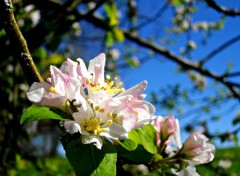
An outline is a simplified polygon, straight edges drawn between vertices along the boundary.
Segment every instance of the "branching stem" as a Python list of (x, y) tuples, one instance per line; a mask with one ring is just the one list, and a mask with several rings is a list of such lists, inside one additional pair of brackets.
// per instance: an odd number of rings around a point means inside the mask
[(28, 83), (31, 84), (34, 82), (39, 82), (43, 81), (41, 76), (38, 71), (35, 65), (30, 53), (28, 49), (27, 43), (20, 30), (14, 16), (13, 10), (13, 6), (11, 0), (1, 0), (0, 3), (0, 16), (3, 27), (9, 39), (11, 44), (12, 50), (19, 62), (26, 78), (27, 78)]

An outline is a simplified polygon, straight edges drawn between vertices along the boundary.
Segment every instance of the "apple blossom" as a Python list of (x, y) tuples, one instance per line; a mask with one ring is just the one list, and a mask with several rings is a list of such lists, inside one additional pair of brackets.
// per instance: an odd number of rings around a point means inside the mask
[(72, 116), (73, 120), (67, 120), (64, 122), (64, 126), (67, 132), (71, 134), (78, 132), (81, 134), (81, 139), (84, 144), (93, 143), (97, 148), (101, 149), (103, 141), (102, 140), (102, 136), (111, 139), (118, 139), (127, 138), (127, 133), (131, 130), (140, 127), (145, 124), (151, 122), (155, 109), (152, 104), (143, 99), (147, 96), (143, 94), (148, 82), (144, 81), (133, 87), (125, 91), (123, 87), (123, 83), (119, 81), (116, 76), (113, 81), (110, 75), (104, 75), (105, 60), (106, 62), (105, 54), (101, 53), (101, 54), (89, 61), (88, 69), (87, 67), (82, 59), (77, 59), (77, 62), (68, 59), (61, 65), (60, 69), (53, 66), (50, 67), (51, 75), (47, 82), (41, 83), (34, 83), (30, 88), (27, 94), (29, 100), (38, 105), (43, 106), (63, 108), (67, 109)]
[(195, 132), (188, 137), (184, 143), (182, 148), (180, 152), (180, 154), (184, 154), (185, 156), (184, 158), (188, 159), (192, 161), (196, 164), (202, 164), (207, 163), (213, 160), (214, 156), (215, 147), (212, 144), (208, 143), (207, 144), (208, 139), (206, 136), (198, 132)]
[(40, 106), (55, 107), (64, 108), (65, 104), (66, 104), (67, 100), (72, 101), (74, 100), (76, 104), (77, 103), (82, 99), (82, 97), (80, 93), (80, 81), (75, 78), (63, 73), (57, 68), (51, 65), (50, 70), (51, 74), (51, 78), (47, 78), (47, 82), (34, 82), (29, 89), (27, 93), (27, 96), (30, 101)]
[(161, 141), (165, 143), (168, 142), (169, 137), (174, 134), (177, 130), (177, 123), (176, 119), (172, 116), (171, 115), (169, 116), (164, 118), (160, 116), (156, 117), (155, 121), (154, 122), (154, 126), (157, 132), (157, 142), (159, 145)]

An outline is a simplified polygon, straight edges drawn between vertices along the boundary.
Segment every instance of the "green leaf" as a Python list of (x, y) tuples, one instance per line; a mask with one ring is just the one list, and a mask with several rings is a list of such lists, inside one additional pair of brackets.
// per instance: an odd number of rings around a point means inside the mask
[[(139, 145), (140, 144), (149, 152), (154, 154), (157, 153), (156, 138), (156, 133), (154, 128), (151, 124), (147, 124), (149, 125), (146, 125), (141, 128), (136, 129), (137, 133), (138, 131), (139, 139), (138, 138), (137, 141), (141, 140), (140, 141)], [(132, 136), (130, 134), (130, 140)], [(136, 141), (136, 139), (131, 139), (135, 141)]]
[(142, 163), (149, 162), (152, 158), (157, 152), (156, 141), (156, 136), (154, 127), (150, 124), (149, 124), (135, 130), (130, 131), (128, 135), (128, 139), (123, 141), (119, 141), (119, 145), (116, 146), (117, 151), (119, 155), (128, 160), (132, 161), (136, 163)]
[(117, 12), (117, 7), (115, 3), (111, 2), (109, 4), (108, 2), (105, 6), (104, 4), (104, 9), (107, 15), (109, 21), (109, 25), (112, 26), (116, 26), (119, 22)]
[(146, 151), (144, 147), (142, 145), (138, 145), (136, 149), (132, 151), (130, 151), (120, 145), (119, 145), (115, 147), (117, 148), (116, 149), (119, 156), (127, 160), (128, 160), (129, 163), (143, 164), (144, 163), (150, 162), (154, 155), (155, 154), (152, 154)]
[(111, 31), (107, 31), (105, 37), (105, 44), (108, 48), (109, 47), (113, 46), (114, 42), (115, 42), (113, 32)]
[(80, 138), (72, 140), (71, 141), (67, 143), (62, 143), (65, 145), (66, 155), (72, 166), (76, 174), (76, 176), (86, 176), (84, 175), (99, 176), (103, 175), (106, 176), (112, 176), (116, 175), (116, 167), (117, 155), (114, 147), (107, 139), (103, 145), (101, 150), (97, 149), (93, 144), (82, 144)]
[(183, 0), (172, 0), (171, 3), (176, 6), (179, 6), (184, 4), (186, 2)]
[(137, 145), (141, 145), (150, 153), (155, 154), (157, 153), (156, 140), (156, 133), (154, 128), (151, 124), (147, 124), (149, 125), (146, 125), (141, 128), (139, 128), (135, 130), (130, 131), (128, 134), (128, 139), (123, 141), (119, 141), (120, 145), (126, 149), (131, 151), (136, 149)]
[(129, 139), (125, 139), (127, 140), (118, 141), (119, 144), (126, 149), (130, 151), (132, 151), (136, 149), (138, 145), (138, 143), (136, 143)]
[(41, 107), (36, 105), (32, 105), (24, 111), (21, 117), (21, 121), (20, 122), (21, 124), (25, 123), (29, 123), (37, 120), (52, 119), (60, 120), (64, 120), (64, 118), (55, 112), (51, 110), (47, 107)]
[(113, 27), (113, 32), (115, 40), (119, 42), (123, 42), (125, 39), (125, 37), (123, 31), (115, 27), (114, 29)]

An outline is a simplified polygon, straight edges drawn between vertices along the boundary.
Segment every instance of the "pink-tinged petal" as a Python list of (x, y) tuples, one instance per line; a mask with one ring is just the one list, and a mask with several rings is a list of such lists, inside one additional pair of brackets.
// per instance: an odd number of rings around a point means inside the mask
[(89, 97), (89, 101), (90, 103), (94, 103), (94, 105), (98, 105), (102, 103), (104, 101), (108, 99), (109, 99), (109, 97), (107, 93), (103, 91), (98, 91), (96, 92), (89, 92), (89, 96), (87, 97)]
[(126, 139), (128, 137), (128, 133), (127, 132), (123, 127), (123, 126), (116, 123), (112, 123), (109, 127), (107, 131), (105, 133), (104, 131), (100, 133), (100, 136), (103, 136), (107, 138), (114, 139)]
[(154, 112), (155, 114), (155, 107), (150, 103), (146, 101), (138, 100), (133, 100), (135, 101), (131, 101), (128, 105), (128, 107), (132, 108), (137, 115), (138, 117), (138, 125), (145, 125), (143, 124), (148, 123), (152, 120), (153, 116)]
[(27, 96), (30, 101), (34, 103), (39, 103), (46, 92), (46, 90), (49, 90), (50, 86), (50, 84), (45, 82), (44, 83), (34, 82), (29, 89), (27, 93)]
[(66, 61), (61, 65), (60, 70), (64, 73), (72, 77), (76, 78), (78, 77), (77, 70), (78, 63), (73, 61), (72, 60), (68, 58), (67, 61)]
[(98, 149), (101, 149), (103, 144), (103, 142), (101, 138), (101, 137), (94, 135), (84, 135), (80, 138), (82, 138), (82, 143), (85, 144), (89, 144), (93, 143)]
[(207, 163), (213, 160), (214, 156), (215, 148), (212, 144), (206, 143), (208, 140), (208, 138), (204, 135), (198, 132), (195, 132), (187, 138), (187, 139), (183, 145), (182, 150), (181, 148), (181, 153), (185, 155), (187, 159), (192, 161), (196, 164), (200, 164)]
[(161, 124), (164, 119), (162, 116), (157, 116), (154, 121), (153, 124), (155, 129), (159, 134), (160, 132), (160, 130)]
[(128, 132), (135, 128), (137, 123), (137, 116), (136, 114), (131, 108), (127, 107), (126, 108), (121, 110), (118, 115), (116, 119), (114, 119), (114, 123), (115, 122), (119, 124), (123, 124), (122, 125), (125, 129)]
[(146, 80), (142, 82), (137, 85), (136, 85), (133, 87), (123, 92), (116, 96), (119, 96), (117, 97), (128, 95), (132, 95), (134, 98), (141, 99), (144, 97), (145, 98), (143, 94), (142, 96), (143, 91), (146, 89), (147, 85), (147, 81)]
[(64, 123), (64, 127), (68, 133), (73, 134), (79, 132), (81, 133), (81, 128), (79, 124), (74, 121), (65, 121)]
[(64, 106), (66, 101), (67, 101), (66, 97), (58, 94), (57, 94), (48, 93), (44, 95), (40, 103), (38, 104), (41, 106), (54, 107), (58, 107), (60, 108)]
[(78, 57), (77, 62), (78, 62), (77, 73), (80, 77), (81, 79), (83, 88), (86, 88), (87, 87), (86, 80), (91, 78), (90, 75), (90, 73), (89, 73), (83, 60), (79, 58)]
[(203, 164), (211, 162), (214, 158), (214, 153), (215, 149), (214, 145), (207, 143), (206, 144), (206, 145), (202, 152), (198, 155), (194, 155), (196, 156), (192, 158), (192, 160), (196, 165), (201, 164)]
[(78, 65), (77, 71), (80, 76), (87, 77), (89, 76), (89, 73), (85, 64), (83, 60), (79, 58), (77, 59)]
[(92, 82), (96, 83), (100, 83), (100, 85), (104, 85), (104, 70), (106, 58), (105, 59), (105, 55), (106, 54), (102, 53), (100, 54), (89, 62), (88, 72), (91, 74), (93, 74), (93, 80)]
[(176, 130), (174, 134), (173, 135), (173, 139), (174, 143), (178, 148), (179, 150), (182, 146), (182, 143), (180, 129), (179, 123), (178, 119), (175, 119), (176, 123)]
[(93, 115), (93, 111), (91, 107), (90, 108), (89, 104), (86, 104), (86, 108), (82, 107), (82, 105), (79, 109), (78, 107), (78, 112), (74, 112), (72, 115), (73, 117), (76, 121), (77, 122), (80, 124), (84, 119), (88, 119), (92, 117)]
[(160, 133), (161, 139), (162, 140), (165, 142), (167, 142), (167, 141), (171, 135), (172, 135), (176, 132), (177, 128), (177, 126), (175, 118), (172, 116), (167, 116), (169, 117), (155, 119), (155, 127), (158, 133)]
[(60, 107), (64, 106), (64, 105), (66, 101), (66, 97), (58, 94), (54, 94), (49, 92), (50, 84), (45, 82), (41, 83), (37, 83), (37, 81), (35, 84), (34, 82), (28, 91), (27, 94), (28, 99), (32, 102), (40, 106), (55, 107)]

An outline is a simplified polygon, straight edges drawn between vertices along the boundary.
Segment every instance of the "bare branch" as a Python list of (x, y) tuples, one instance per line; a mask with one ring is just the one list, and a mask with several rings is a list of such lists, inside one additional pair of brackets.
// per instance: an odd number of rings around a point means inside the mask
[(229, 47), (240, 40), (240, 35), (238, 35), (234, 37), (229, 40), (221, 45), (217, 48), (215, 49), (202, 59), (201, 59), (200, 63), (203, 64), (208, 61), (213, 57), (216, 55)]
[[(240, 87), (239, 85), (231, 82), (227, 81), (225, 77), (220, 76), (212, 72), (207, 69), (203, 68), (199, 62), (190, 61), (184, 58), (179, 57), (172, 53), (168, 50), (162, 47), (161, 46), (147, 40), (139, 37), (127, 31), (123, 30), (122, 31), (127, 39), (139, 45), (140, 46), (150, 49), (172, 61), (178, 64), (184, 68), (184, 69), (188, 69), (196, 71), (202, 74), (203, 75), (213, 79), (221, 83), (227, 87), (235, 98), (240, 99), (240, 95), (238, 91), (237, 91), (235, 86)], [(88, 16), (88, 17), (84, 19), (99, 27), (103, 29), (108, 30), (110, 29), (110, 26), (100, 19), (98, 17), (94, 16)], [(83, 16), (79, 14), (81, 18)]]
[(134, 30), (139, 29), (147, 25), (151, 24), (151, 22), (153, 22), (157, 20), (168, 8), (169, 7), (168, 3), (165, 3), (157, 12), (156, 14), (151, 17), (150, 17), (144, 21), (133, 28)]
[(240, 14), (240, 9), (229, 9), (223, 6), (219, 6), (214, 0), (205, 0), (208, 5), (212, 8), (218, 12), (223, 13), (225, 15), (235, 17), (235, 16), (239, 16)]
[(3, 0), (5, 1), (0, 1), (0, 12), (3, 27), (9, 39), (13, 49), (13, 54), (15, 51), (15, 54), (20, 64), (29, 84), (31, 84), (36, 81), (36, 82), (43, 81), (42, 78), (37, 69), (30, 54), (26, 41), (23, 36), (18, 26), (14, 16), (13, 10), (13, 6), (11, 0)]
[(238, 72), (228, 73), (223, 75), (223, 77), (233, 77), (240, 76), (240, 71)]

